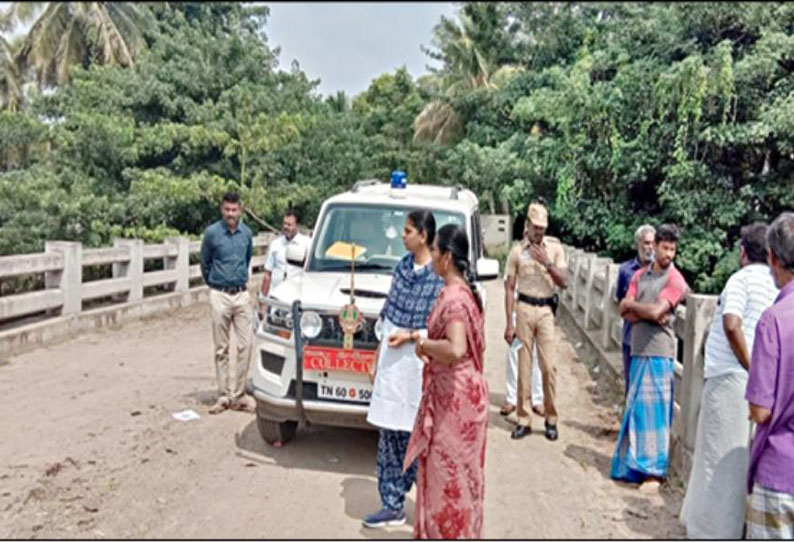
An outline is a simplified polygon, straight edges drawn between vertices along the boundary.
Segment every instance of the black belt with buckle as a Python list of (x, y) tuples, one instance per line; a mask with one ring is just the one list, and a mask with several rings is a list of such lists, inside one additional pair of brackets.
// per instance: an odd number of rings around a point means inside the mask
[(553, 303), (553, 297), (543, 298), (537, 298), (529, 296), (519, 293), (518, 298), (520, 302), (523, 302), (533, 306), (551, 306)]
[(244, 286), (228, 287), (224, 287), (212, 286), (213, 289), (229, 294), (235, 294), (246, 290), (247, 288)]
[(533, 306), (540, 306), (538, 307), (546, 306), (550, 307), (554, 316), (556, 317), (556, 314), (559, 303), (559, 297), (556, 293), (552, 296), (547, 298), (536, 298), (519, 293), (518, 298), (520, 302), (523, 302)]

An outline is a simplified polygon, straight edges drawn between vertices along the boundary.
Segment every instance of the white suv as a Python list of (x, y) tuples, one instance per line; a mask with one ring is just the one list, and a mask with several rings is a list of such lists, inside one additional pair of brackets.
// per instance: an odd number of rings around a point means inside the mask
[[(470, 241), (470, 258), (475, 267), (479, 281), (499, 278), (498, 261), (483, 258), (483, 245), (477, 197), (469, 190), (458, 187), (411, 185), (394, 189), (388, 184), (374, 180), (358, 181), (350, 191), (332, 197), (323, 203), (308, 254), (305, 248), (296, 245), (288, 247), (287, 260), (303, 269), (269, 292), (265, 317), (255, 332), (253, 377), (248, 381), (248, 391), (257, 401), (257, 423), (262, 438), (269, 443), (290, 441), (300, 422), (327, 425), (375, 429), (366, 420), (372, 385), (368, 376), (369, 365), (374, 363), (380, 336), (378, 318), (390, 288), (393, 269), (406, 252), (401, 237), (406, 215), (414, 209), (428, 209), (434, 214), (437, 230), (451, 222), (464, 228)], [(355, 302), (362, 315), (362, 322), (355, 334), (353, 350), (343, 350), (343, 332), (338, 321), (340, 309), (350, 302), (350, 257), (339, 257), (338, 247), (350, 247), (350, 243), (363, 248), (355, 258)]]

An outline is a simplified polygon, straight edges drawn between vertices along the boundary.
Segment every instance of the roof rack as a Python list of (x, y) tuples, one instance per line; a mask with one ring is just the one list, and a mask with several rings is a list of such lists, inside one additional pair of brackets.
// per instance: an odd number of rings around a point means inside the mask
[(458, 199), (458, 195), (460, 191), (464, 190), (464, 187), (459, 184), (454, 186), (451, 190), (450, 199), (456, 200)]
[(354, 193), (358, 192), (359, 189), (364, 187), (381, 184), (381, 181), (374, 179), (367, 179), (365, 180), (360, 180), (355, 182), (351, 190)]

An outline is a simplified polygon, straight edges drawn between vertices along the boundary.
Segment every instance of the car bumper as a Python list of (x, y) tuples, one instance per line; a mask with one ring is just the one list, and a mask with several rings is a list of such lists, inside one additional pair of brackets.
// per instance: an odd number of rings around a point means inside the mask
[[(328, 401), (308, 400), (304, 399), (302, 402), (305, 419), (312, 424), (337, 426), (355, 428), (378, 429), (366, 421), (368, 410), (368, 405), (345, 404)], [(257, 405), (257, 412), (259, 416), (279, 422), (290, 421), (299, 421), (299, 416), (296, 399), (286, 397), (276, 397), (255, 386), (252, 379), (248, 379), (246, 388), (249, 394), (255, 398)]]

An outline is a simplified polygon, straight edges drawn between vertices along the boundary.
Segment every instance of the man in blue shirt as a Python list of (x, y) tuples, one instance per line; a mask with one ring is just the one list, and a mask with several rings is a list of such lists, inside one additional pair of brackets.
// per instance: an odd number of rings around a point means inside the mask
[[(653, 226), (646, 224), (639, 227), (634, 236), (637, 253), (636, 257), (620, 265), (617, 283), (616, 294), (618, 304), (625, 297), (632, 277), (640, 269), (653, 261), (654, 251), (655, 230)], [(631, 329), (632, 325), (628, 320), (624, 320), (623, 327), (622, 349), (625, 385), (624, 396), (628, 394), (631, 357)]]
[[(244, 395), (244, 388), (247, 377), (251, 353), (252, 317), (252, 308), (247, 287), (249, 265), (252, 254), (252, 231), (240, 221), (242, 206), (239, 194), (228, 191), (223, 197), (220, 207), (222, 218), (208, 227), (205, 231), (201, 246), (200, 267), (204, 281), (210, 288), (209, 300), (213, 334), (215, 365), (220, 397), (209, 410), (209, 414), (217, 414), (229, 408), (237, 410), (252, 410)], [(235, 363), (230, 365), (229, 352), (229, 331), (234, 326), (237, 348)]]

